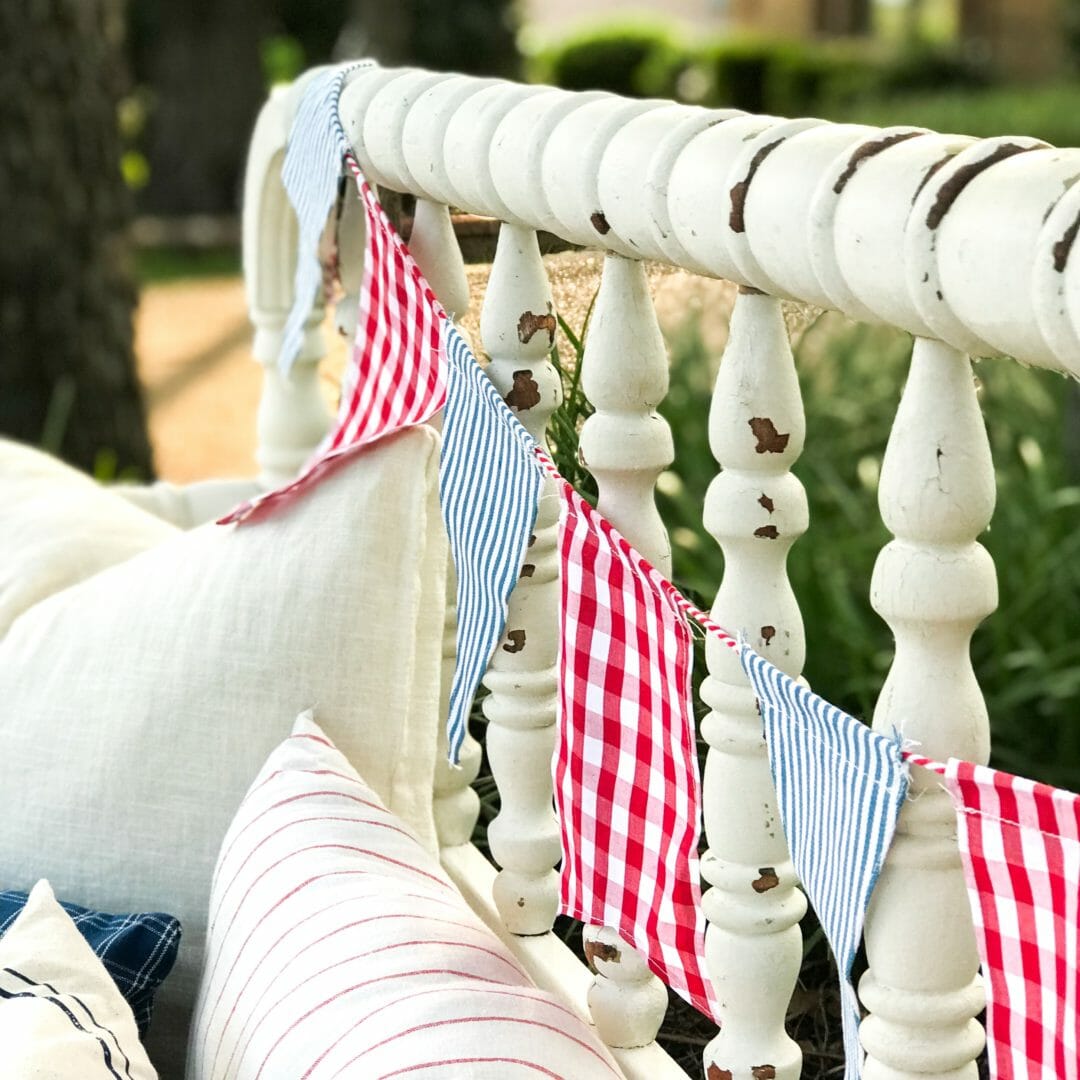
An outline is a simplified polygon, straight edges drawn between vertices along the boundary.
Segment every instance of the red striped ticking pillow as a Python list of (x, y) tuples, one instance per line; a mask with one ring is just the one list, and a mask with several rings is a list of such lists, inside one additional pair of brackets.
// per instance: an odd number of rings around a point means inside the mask
[(307, 713), (298, 719), (292, 736), (274, 751), (243, 801), (222, 844), (211, 892), (209, 937), (189, 1053), (189, 1080), (329, 1080), (333, 1077), (488, 1078), (600, 1078), (621, 1075), (586, 1023), (552, 996), (537, 989), (506, 948), (479, 919), (405, 825), (388, 811)]

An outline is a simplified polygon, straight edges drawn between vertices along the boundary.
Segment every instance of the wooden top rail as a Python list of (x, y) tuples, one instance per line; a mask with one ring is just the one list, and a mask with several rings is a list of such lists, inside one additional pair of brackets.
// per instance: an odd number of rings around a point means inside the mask
[(359, 160), (371, 179), (385, 186), (627, 256), (660, 260), (776, 295), (842, 311), (855, 319), (893, 324), (920, 336), (937, 338), (975, 356), (1011, 355), (1023, 361), (1080, 376), (1080, 149), (1058, 149), (1026, 136), (977, 139), (908, 127), (880, 128), (741, 113), (409, 69), (366, 68), (354, 73), (342, 96), (341, 115)]

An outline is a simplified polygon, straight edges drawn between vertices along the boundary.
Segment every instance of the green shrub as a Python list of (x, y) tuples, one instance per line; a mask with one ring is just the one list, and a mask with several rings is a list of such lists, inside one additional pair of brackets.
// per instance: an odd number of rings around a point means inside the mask
[(1080, 83), (1061, 82), (1042, 86), (996, 87), (984, 90), (943, 91), (938, 93), (897, 95), (886, 99), (858, 100), (835, 109), (829, 118), (885, 126), (900, 123), (920, 125), (938, 131), (968, 134), (979, 137), (1024, 134), (1041, 138), (1057, 146), (1080, 147)]
[(528, 75), (533, 81), (548, 83), (570, 90), (605, 90), (627, 96), (675, 96), (678, 72), (690, 62), (685, 51), (672, 38), (666, 28), (646, 23), (608, 23), (583, 32), (561, 43), (542, 49), (528, 60)]

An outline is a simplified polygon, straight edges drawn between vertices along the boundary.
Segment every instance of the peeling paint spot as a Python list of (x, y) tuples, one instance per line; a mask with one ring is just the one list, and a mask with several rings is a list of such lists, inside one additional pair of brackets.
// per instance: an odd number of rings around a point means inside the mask
[(895, 133), (879, 139), (864, 143), (855, 150), (833, 188), (835, 194), (840, 195), (847, 184), (864, 161), (882, 151), (896, 144), (915, 137), (921, 133), (916, 131)]
[(775, 1080), (776, 1073), (773, 1065), (769, 1064), (757, 1066), (751, 1067), (751, 1075), (754, 1080)]
[(590, 967), (595, 971), (595, 960), (614, 963), (621, 963), (621, 955), (619, 949), (615, 946), (596, 941), (591, 941), (584, 944), (585, 957)]
[(508, 643), (502, 646), (503, 651), (513, 654), (520, 652), (525, 647), (526, 639), (526, 634), (524, 630), (518, 629), (507, 632)]
[(538, 383), (532, 377), (532, 371), (528, 369), (513, 372), (513, 387), (504, 399), (507, 405), (519, 411), (526, 411), (541, 401)]
[(525, 311), (518, 320), (518, 333), (519, 341), (523, 344), (528, 344), (538, 331), (546, 331), (549, 336), (549, 345), (553, 343), (557, 327), (557, 323), (552, 304), (548, 301), (547, 308), (547, 313), (538, 315), (530, 311)]
[(790, 437), (789, 433), (780, 434), (770, 418), (754, 417), (747, 421), (757, 441), (755, 449), (757, 453), (782, 453), (787, 447)]
[(1077, 217), (1064, 233), (1062, 237), (1052, 248), (1054, 270), (1059, 273), (1064, 272), (1070, 253), (1080, 231), (1080, 211)]
[(754, 530), (754, 536), (758, 538), (776, 539), (780, 536), (777, 527), (773, 525), (765, 525)]
[(935, 174), (955, 156), (958, 151), (951, 151), (930, 166), (917, 187), (912, 197), (912, 206), (921, 192)]
[(758, 504), (768, 511), (771, 514), (774, 510), (774, 503), (772, 499), (763, 493), (758, 500)]
[(780, 882), (774, 867), (759, 867), (759, 878), (752, 882), (751, 886), (756, 893), (761, 894), (770, 890), (778, 886)]
[(610, 225), (602, 211), (596, 211), (591, 216), (589, 220), (598, 233), (605, 236), (610, 230)]
[(718, 1066), (714, 1063), (709, 1065), (707, 1072), (707, 1080), (733, 1080), (733, 1075), (731, 1070), (723, 1069)]
[(771, 625), (763, 625), (760, 629), (760, 636), (767, 646), (776, 634), (776, 628)]
[(535, 572), (535, 565), (530, 563), (526, 563), (521, 566), (520, 577), (523, 578), (532, 578)]
[(938, 192), (933, 205), (927, 215), (926, 224), (931, 231), (937, 228), (950, 208), (969, 183), (977, 176), (988, 168), (1001, 161), (1034, 148), (1011, 143), (1005, 143), (996, 147), (994, 151), (982, 159), (958, 168), (941, 187)]
[(784, 141), (779, 139), (758, 149), (751, 161), (745, 178), (734, 185), (730, 191), (730, 199), (731, 207), (729, 217), (729, 225), (732, 231), (738, 233), (745, 233), (745, 204), (750, 184), (757, 170), (768, 155)]

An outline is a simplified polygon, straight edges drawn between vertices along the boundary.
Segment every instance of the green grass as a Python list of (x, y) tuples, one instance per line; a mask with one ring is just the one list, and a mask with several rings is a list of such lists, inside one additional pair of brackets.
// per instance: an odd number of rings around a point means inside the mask
[(238, 248), (229, 246), (203, 249), (176, 247), (140, 248), (136, 254), (136, 275), (140, 284), (160, 283), (192, 278), (223, 276), (235, 276), (241, 273), (240, 253)]
[(827, 119), (864, 123), (880, 126), (903, 124), (922, 126), (936, 131), (985, 137), (1024, 134), (1043, 139), (1057, 146), (1080, 147), (1080, 79), (1032, 86), (1003, 86), (990, 88), (893, 95), (888, 98), (863, 100), (823, 110)]

